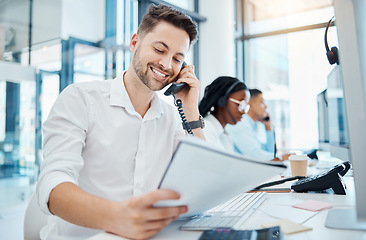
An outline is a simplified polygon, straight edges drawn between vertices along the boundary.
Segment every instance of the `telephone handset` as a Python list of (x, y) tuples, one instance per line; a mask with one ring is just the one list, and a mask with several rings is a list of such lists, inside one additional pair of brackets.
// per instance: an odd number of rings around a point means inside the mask
[(331, 169), (315, 176), (301, 179), (296, 182), (292, 184), (291, 189), (297, 192), (320, 191), (326, 190), (332, 188), (335, 194), (339, 194), (344, 195), (346, 194), (345, 190), (345, 186), (342, 181), (342, 178), (347, 172), (350, 169), (351, 165), (349, 161), (347, 161), (336, 165)]
[[(184, 89), (187, 85), (186, 83), (172, 83), (170, 87), (164, 92), (164, 95), (169, 96), (169, 95), (173, 95), (179, 92)], [(181, 70), (187, 65), (184, 61), (181, 68)]]
[(263, 121), (269, 121), (271, 119), (269, 118), (271, 117), (267, 116), (263, 118)]
[[(183, 104), (181, 100), (182, 99), (176, 99), (174, 95), (184, 89), (187, 85), (186, 83), (172, 83), (170, 87), (164, 92), (164, 95), (167, 96), (172, 95), (174, 98), (174, 103), (177, 108), (181, 118), (183, 127), (190, 135), (194, 135), (191, 127), (187, 120), (187, 119), (183, 111)], [(182, 70), (187, 64), (184, 61), (181, 68), (181, 72)]]

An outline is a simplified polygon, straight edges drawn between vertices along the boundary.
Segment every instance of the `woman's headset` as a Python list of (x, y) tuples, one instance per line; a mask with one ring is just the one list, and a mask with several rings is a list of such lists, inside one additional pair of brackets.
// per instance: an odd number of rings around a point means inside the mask
[(326, 53), (329, 62), (332, 66), (335, 62), (338, 66), (339, 65), (338, 50), (338, 48), (336, 47), (332, 47), (330, 50), (329, 48), (327, 40), (327, 34), (329, 27), (331, 23), (334, 18), (334, 15), (328, 23), (326, 28), (324, 42), (325, 40), (325, 47), (327, 52)]
[(232, 120), (235, 125), (237, 123), (235, 119), (231, 113), (226, 106), (227, 100), (228, 102), (228, 97), (231, 92), (237, 85), (241, 83), (240, 81), (236, 81), (228, 88), (224, 96), (220, 97), (218, 100), (218, 106), (220, 106), (224, 107), (227, 112)]
[(228, 97), (231, 92), (237, 85), (241, 83), (240, 81), (237, 81), (235, 82), (229, 87), (224, 96), (220, 97), (218, 100), (218, 105), (221, 106), (226, 106), (226, 105), (228, 98)]

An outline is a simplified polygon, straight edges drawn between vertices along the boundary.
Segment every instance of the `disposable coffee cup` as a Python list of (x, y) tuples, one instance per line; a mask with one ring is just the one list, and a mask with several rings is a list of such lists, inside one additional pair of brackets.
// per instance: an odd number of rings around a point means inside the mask
[(289, 157), (291, 168), (292, 177), (293, 176), (306, 176), (307, 174), (307, 167), (309, 158), (308, 157), (306, 154), (303, 154), (299, 155), (290, 155)]

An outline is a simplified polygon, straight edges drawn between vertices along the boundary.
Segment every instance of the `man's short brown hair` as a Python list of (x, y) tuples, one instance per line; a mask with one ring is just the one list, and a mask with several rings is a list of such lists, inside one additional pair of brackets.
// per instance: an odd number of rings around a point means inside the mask
[(197, 39), (198, 32), (197, 27), (197, 23), (188, 16), (180, 11), (165, 5), (161, 4), (157, 5), (151, 4), (147, 12), (144, 16), (139, 26), (137, 33), (143, 37), (148, 33), (152, 31), (159, 21), (164, 21), (173, 25), (176, 27), (186, 31), (189, 36), (190, 40), (190, 44), (193, 44)]
[(259, 95), (262, 94), (262, 93), (263, 92), (258, 89), (253, 88), (253, 89), (248, 90), (250, 91), (250, 98), (254, 98), (253, 99)]

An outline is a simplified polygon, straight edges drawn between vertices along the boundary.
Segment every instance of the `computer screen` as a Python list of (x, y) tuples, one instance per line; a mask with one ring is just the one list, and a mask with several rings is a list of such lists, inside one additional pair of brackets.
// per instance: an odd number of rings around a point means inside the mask
[(350, 159), (349, 156), (349, 141), (347, 119), (346, 117), (344, 95), (343, 80), (341, 66), (336, 65), (328, 75), (327, 84), (327, 91), (326, 95), (327, 103), (328, 125), (329, 141), (329, 150), (332, 156), (341, 159), (345, 161)]
[(318, 126), (319, 148), (320, 150), (329, 151), (329, 133), (328, 106), (327, 93), (327, 89), (325, 89), (325, 90), (318, 94), (317, 97), (318, 120)]
[[(366, 230), (366, 189), (364, 185), (366, 181), (366, 139), (366, 59), (366, 16), (364, 13), (366, 10), (366, 1), (362, 0), (334, 0), (335, 14), (339, 46), (339, 55), (344, 95), (345, 113), (348, 127), (349, 147), (349, 156), (352, 163), (356, 198), (356, 209), (338, 209), (330, 210), (327, 217), (326, 226), (336, 228)], [(337, 224), (327, 225), (329, 219), (336, 219)]]

